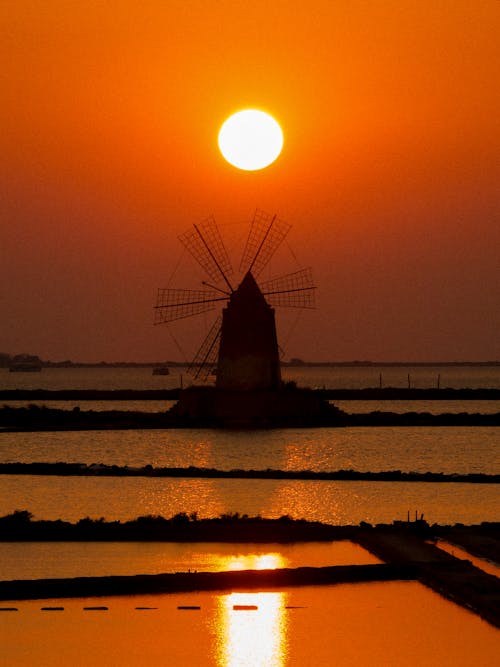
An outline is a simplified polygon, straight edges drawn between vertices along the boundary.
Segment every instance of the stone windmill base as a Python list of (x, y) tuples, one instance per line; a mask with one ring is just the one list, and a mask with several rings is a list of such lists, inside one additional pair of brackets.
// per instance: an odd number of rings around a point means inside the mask
[(312, 390), (286, 387), (278, 390), (259, 390), (237, 391), (226, 390), (210, 387), (192, 386), (183, 391), (177, 404), (172, 408), (172, 412), (181, 419), (189, 423), (219, 426), (247, 427), (256, 427), (324, 425), (341, 425), (341, 411), (331, 405)]

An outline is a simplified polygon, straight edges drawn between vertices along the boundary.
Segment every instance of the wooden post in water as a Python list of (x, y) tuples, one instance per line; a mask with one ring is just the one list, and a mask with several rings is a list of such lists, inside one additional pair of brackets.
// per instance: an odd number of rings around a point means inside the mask
[(412, 388), (411, 387), (411, 381), (409, 372), (407, 377), (408, 383), (408, 389)]
[(437, 389), (440, 389), (440, 374), (438, 374), (437, 379)]

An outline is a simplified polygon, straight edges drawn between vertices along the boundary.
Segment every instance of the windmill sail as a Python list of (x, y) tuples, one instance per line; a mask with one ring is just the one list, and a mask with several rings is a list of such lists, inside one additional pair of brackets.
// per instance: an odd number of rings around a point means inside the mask
[(205, 381), (215, 367), (217, 362), (221, 332), (221, 326), (222, 318), (220, 315), (212, 326), (209, 332), (187, 370), (188, 373), (196, 380)]
[(226, 301), (225, 297), (220, 297), (217, 292), (205, 290), (165, 289), (158, 289), (155, 311), (154, 324), (160, 324), (170, 322), (213, 310), (217, 301)]
[(229, 281), (229, 277), (232, 273), (232, 266), (215, 220), (211, 217), (179, 236), (181, 242), (209, 277), (216, 283), (222, 280), (226, 283), (230, 290), (233, 291), (232, 287)]
[(249, 270), (256, 278), (268, 263), (284, 239), (291, 227), (291, 225), (279, 219), (275, 216), (271, 216), (260, 210), (256, 210), (252, 223), (243, 254), (240, 265), (240, 272), (246, 274)]
[(272, 306), (303, 308), (315, 308), (315, 286), (313, 280), (311, 268), (306, 268), (259, 284), (260, 288), (268, 303)]

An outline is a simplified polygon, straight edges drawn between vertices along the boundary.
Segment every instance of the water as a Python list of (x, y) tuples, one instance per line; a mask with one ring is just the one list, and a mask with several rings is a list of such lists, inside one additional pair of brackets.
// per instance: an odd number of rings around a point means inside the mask
[[(311, 664), (342, 665), (495, 665), (499, 651), (498, 632), (471, 614), (415, 583), (393, 583), (290, 589), (277, 592), (143, 596), (96, 601), (110, 607), (107, 613), (83, 612), (84, 600), (65, 600), (60, 615), (40, 611), (41, 602), (18, 602), (19, 612), (1, 614), (2, 658), (9, 664), (97, 664), (105, 654), (111, 664), (176, 664), (289, 666)], [(161, 478), (104, 478), (1, 475), (0, 480), (0, 515), (27, 508), (36, 518), (76, 520), (86, 517), (126, 520), (149, 514), (197, 513), (201, 518), (236, 512), (275, 518), (285, 515), (336, 524), (389, 523), (416, 511), (432, 523), (448, 524), (499, 521), (500, 492), (495, 484), (417, 483)], [(498, 427), (382, 428), (281, 429), (258, 431), (193, 429), (25, 433), (0, 433), (0, 461), (64, 461), (141, 466), (194, 466), (232, 469), (391, 470), (456, 473), (500, 473)], [(167, 571), (171, 570), (232, 568), (241, 563), (294, 566), (365, 562), (366, 551), (340, 553), (338, 545), (257, 546), (217, 545), (18, 543), (0, 545), (2, 578)], [(409, 372), (412, 386), (435, 387), (439, 373), (441, 387), (500, 387), (500, 367), (338, 368), (285, 368), (283, 375), (301, 385), (334, 388), (378, 387), (381, 373), (383, 386), (407, 386)], [(12, 374), (0, 371), (0, 388), (93, 389), (144, 389), (173, 388), (186, 381), (183, 369), (173, 369), (170, 376), (153, 376), (148, 368), (126, 369), (47, 369), (35, 374)], [(339, 406), (354, 413), (375, 410), (412, 411), (498, 412), (498, 402), (344, 402)], [(167, 402), (78, 402), (80, 409), (168, 409)], [(177, 604), (200, 604), (201, 610), (192, 615), (177, 611)], [(257, 604), (257, 612), (234, 612), (234, 603)], [(134, 607), (150, 605), (158, 608), (142, 613)], [(77, 403), (62, 402), (63, 408), (72, 409)]]
[(439, 380), (440, 388), (500, 388), (500, 366), (479, 366), (475, 367), (465, 366), (404, 366), (335, 367), (291, 367), (283, 369), (283, 378), (295, 380), (300, 386), (306, 386), (322, 388), (357, 389), (379, 387), (381, 378), (383, 387), (408, 387), (408, 374), (410, 377), (410, 384), (412, 388), (436, 388)]
[(54, 477), (9, 475), (2, 478), (0, 500), (0, 516), (22, 509), (30, 510), (39, 519), (62, 519), (74, 522), (86, 516), (96, 519), (103, 517), (108, 520), (127, 520), (150, 514), (170, 517), (180, 512), (197, 512), (200, 518), (218, 517), (222, 514), (238, 512), (244, 514), (274, 518), (289, 515), (294, 518), (321, 521), (338, 525), (356, 525), (363, 521), (371, 523), (390, 523), (395, 519), (406, 520), (408, 511), (422, 513), (430, 523), (449, 524), (457, 523), (476, 524), (485, 521), (497, 521), (500, 496), (498, 485), (492, 484), (386, 482), (288, 481), (217, 479)]
[[(274, 468), (323, 471), (349, 469), (364, 471), (392, 470), (455, 473), (500, 473), (499, 429), (495, 427), (393, 427), (357, 428), (278, 429), (263, 431), (239, 431), (191, 429), (72, 432), (0, 433), (0, 461), (63, 461), (140, 466), (188, 466), (253, 469)], [(110, 478), (106, 479), (0, 476), (0, 514), (26, 508), (38, 518), (80, 518), (84, 516), (130, 519), (148, 513), (170, 516), (179, 511), (197, 511), (200, 516), (216, 516), (226, 511), (271, 516), (289, 514), (296, 518), (312, 518), (335, 523), (384, 522), (406, 517), (407, 510), (423, 512), (431, 522), (454, 523), (475, 523), (484, 520), (498, 520), (499, 496), (496, 485), (358, 482), (321, 482), (246, 480), (138, 479)], [(284, 376), (308, 386), (347, 387), (377, 386), (381, 372), (384, 385), (406, 386), (408, 372), (414, 386), (434, 386), (439, 372), (442, 386), (500, 387), (500, 367), (439, 367), (305, 367), (284, 369)], [(0, 388), (24, 387), (58, 389), (143, 389), (179, 386), (183, 368), (173, 369), (170, 376), (153, 376), (150, 368), (82, 368), (74, 369), (48, 369), (32, 374), (0, 372)], [(498, 401), (410, 402), (355, 402), (340, 403), (341, 407), (354, 411), (377, 409), (436, 411), (498, 411)], [(109, 408), (111, 404), (89, 402), (78, 406), (96, 409)], [(164, 409), (169, 404), (145, 401), (149, 408)], [(141, 409), (136, 402), (118, 402), (122, 408)]]
[[(2, 658), (6, 664), (22, 667), (35, 664), (56, 666), (105, 664), (112, 665), (203, 665), (207, 667), (302, 667), (306, 665), (348, 667), (356, 665), (398, 667), (402, 665), (424, 667), (439, 665), (458, 667), (492, 667), (498, 663), (500, 632), (470, 612), (457, 606), (414, 581), (289, 588), (277, 591), (159, 595), (90, 599), (26, 601), (16, 603), (17, 612), (3, 612), (0, 627)], [(40, 611), (43, 606), (60, 606), (65, 610), (56, 612)], [(105, 611), (84, 611), (84, 606), (105, 606)], [(238, 611), (234, 605), (253, 605), (257, 609)], [(178, 606), (200, 607), (193, 611), (181, 611)]]
[(345, 469), (368, 471), (399, 470), (404, 471), (458, 473), (500, 473), (499, 428), (486, 427), (367, 427), (284, 429), (246, 431), (207, 429), (184, 429), (150, 430), (0, 433), (0, 462), (70, 461), (89, 464), (102, 463), (111, 465), (183, 467), (192, 466), (222, 469), (267, 469), (330, 471)]
[(499, 577), (500, 575), (500, 564), (489, 560), (488, 559), (475, 556), (459, 546), (441, 539), (440, 539), (432, 543), (434, 544), (444, 551), (462, 560), (468, 560), (476, 567), (489, 574)]
[(295, 568), (304, 566), (317, 567), (336, 565), (353, 565), (374, 564), (382, 562), (357, 544), (347, 541), (295, 544), (276, 544), (254, 545), (217, 543), (113, 542), (98, 543), (51, 542), (2, 543), (2, 580), (96, 576), (150, 574), (196, 571), (201, 572), (230, 571), (250, 569)]
[[(439, 375), (441, 388), (500, 388), (500, 365), (497, 366), (407, 366), (331, 367), (325, 366), (303, 367), (283, 367), (282, 372), (283, 380), (295, 380), (300, 386), (351, 389), (379, 387), (381, 376), (383, 387), (408, 387), (408, 373), (412, 388), (436, 388)], [(6, 369), (0, 369), (0, 389), (100, 389), (104, 390), (127, 389), (167, 389), (179, 387), (182, 381), (185, 387), (190, 381), (190, 376), (186, 372), (186, 367), (172, 367), (169, 376), (152, 376), (152, 369), (140, 367), (122, 368), (47, 368), (38, 373), (11, 373)]]
[(105, 390), (134, 389), (138, 390), (161, 389), (171, 389), (179, 387), (181, 383), (180, 376), (187, 380), (189, 376), (185, 375), (186, 367), (173, 368), (170, 374), (166, 376), (152, 375), (152, 368), (44, 368), (41, 372), (31, 373), (12, 373), (5, 369), (0, 369), (0, 390), (15, 389), (78, 390), (89, 390), (98, 389)]

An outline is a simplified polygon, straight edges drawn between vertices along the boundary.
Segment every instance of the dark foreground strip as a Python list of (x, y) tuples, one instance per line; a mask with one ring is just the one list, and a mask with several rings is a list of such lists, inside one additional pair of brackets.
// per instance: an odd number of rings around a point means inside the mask
[(266, 469), (262, 470), (243, 470), (239, 469), (225, 470), (197, 467), (153, 467), (149, 465), (142, 467), (134, 467), (100, 464), (91, 464), (58, 462), (54, 463), (42, 462), (25, 463), (19, 462), (0, 463), (0, 474), (62, 476), (137, 477), (211, 478), (295, 480), (367, 481), (418, 482), (495, 483), (500, 483), (500, 474), (474, 473), (461, 474), (457, 473), (425, 472), (404, 472), (399, 470), (379, 471), (374, 472), (349, 470), (323, 471)]
[(159, 608), (157, 607), (146, 607), (138, 606), (140, 607), (135, 607), (135, 610), (144, 611), (156, 610)]
[[(14, 600), (89, 597), (158, 593), (171, 593), (203, 591), (225, 591), (274, 590), (288, 587), (378, 581), (417, 580), (451, 600), (476, 613), (496, 627), (500, 627), (500, 580), (477, 569), (470, 562), (457, 559), (445, 554), (428, 561), (420, 549), (423, 560), (370, 565), (335, 566), (318, 568), (305, 567), (292, 569), (206, 573), (183, 573), (152, 575), (93, 577), (68, 579), (22, 580), (0, 582), (0, 600)], [(371, 544), (372, 551), (385, 552), (388, 560), (406, 558), (399, 551), (403, 543), (397, 544), (392, 538), (385, 545), (383, 539)], [(84, 610), (107, 610), (107, 607), (84, 607)], [(12, 611), (16, 608), (2, 608)]]
[(170, 593), (202, 591), (247, 590), (257, 589), (266, 590), (293, 586), (364, 582), (371, 581), (414, 580), (418, 573), (413, 564), (376, 564), (370, 565), (336, 566), (316, 568), (304, 567), (294, 569), (254, 570), (231, 572), (183, 573), (151, 575), (92, 577), (82, 577), (71, 579), (52, 579), (5, 581), (0, 582), (0, 600), (17, 600), (106, 596), (157, 593)]
[(176, 608), (179, 610), (201, 610), (201, 606), (195, 605), (180, 605)]
[(407, 562), (410, 557), (418, 571), (418, 580), (422, 583), (448, 599), (476, 613), (496, 627), (500, 628), (500, 579), (473, 566), (470, 561), (457, 558), (428, 543), (417, 535), (402, 531), (381, 530), (377, 531), (360, 531), (357, 542), (362, 546), (379, 557), (387, 563)]

